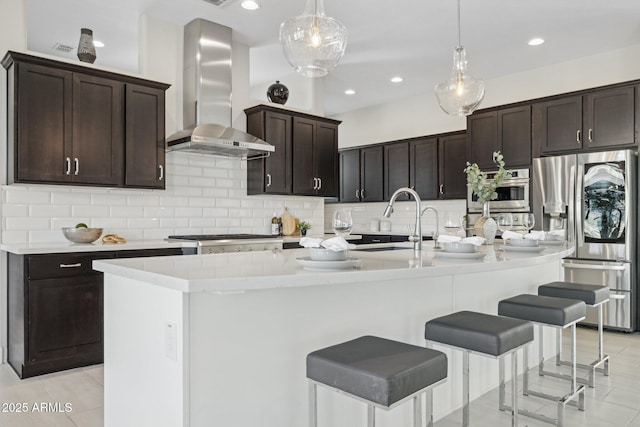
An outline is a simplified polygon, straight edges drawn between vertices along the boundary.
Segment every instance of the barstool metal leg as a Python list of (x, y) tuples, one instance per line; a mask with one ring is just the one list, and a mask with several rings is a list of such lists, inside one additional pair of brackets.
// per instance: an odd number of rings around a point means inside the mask
[(426, 414), (426, 427), (433, 427), (433, 391), (434, 390), (430, 389), (425, 393), (426, 397), (426, 400), (425, 398), (426, 404), (425, 412)]
[(463, 353), (463, 427), (468, 427), (470, 415), (469, 414), (470, 405), (469, 400), (470, 400), (469, 383), (469, 358), (470, 352), (466, 349)]
[(517, 351), (513, 351), (511, 357), (511, 388), (512, 410), (511, 412), (512, 416), (512, 427), (517, 427), (518, 423), (518, 419), (517, 392)]
[(309, 427), (317, 427), (317, 387), (315, 383), (309, 382), (308, 388), (308, 392), (309, 402), (308, 401), (309, 409)]
[(375, 427), (375, 407), (372, 405), (368, 405), (367, 418), (367, 426), (370, 427)]
[(544, 336), (543, 327), (540, 323), (538, 326), (539, 334), (539, 357), (538, 374), (541, 376), (545, 375), (544, 374), (544, 359), (545, 361), (544, 352), (544, 344), (543, 346)]

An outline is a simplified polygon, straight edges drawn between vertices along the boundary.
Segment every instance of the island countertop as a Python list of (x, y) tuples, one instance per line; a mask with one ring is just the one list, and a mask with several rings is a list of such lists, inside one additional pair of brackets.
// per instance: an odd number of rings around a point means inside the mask
[(302, 267), (297, 259), (308, 257), (308, 249), (203, 255), (183, 257), (179, 256), (114, 260), (96, 260), (93, 264), (94, 269), (109, 274), (120, 276), (187, 293), (204, 292), (225, 294), (270, 289), (332, 285), (344, 283), (360, 283), (380, 280), (385, 276), (398, 280), (413, 278), (475, 273), (511, 269), (547, 263), (552, 260), (558, 260), (573, 253), (573, 248), (565, 245), (555, 246), (546, 246), (542, 252), (527, 253), (504, 251), (502, 243), (478, 248), (487, 254), (480, 260), (447, 259), (438, 257), (432, 245), (425, 245), (421, 259), (414, 259), (412, 249), (380, 251), (376, 252), (350, 251), (349, 258), (359, 260), (357, 268), (342, 270), (324, 271), (308, 270)]

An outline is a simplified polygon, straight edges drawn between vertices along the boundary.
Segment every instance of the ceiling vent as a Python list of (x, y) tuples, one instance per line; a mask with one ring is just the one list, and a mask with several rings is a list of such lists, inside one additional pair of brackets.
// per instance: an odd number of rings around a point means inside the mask
[(204, 0), (205, 2), (213, 4), (213, 5), (221, 7), (226, 5), (234, 1), (235, 0)]
[(52, 48), (53, 52), (54, 51), (65, 53), (68, 53), (75, 49), (75, 47), (70, 46), (59, 43), (55, 43)]

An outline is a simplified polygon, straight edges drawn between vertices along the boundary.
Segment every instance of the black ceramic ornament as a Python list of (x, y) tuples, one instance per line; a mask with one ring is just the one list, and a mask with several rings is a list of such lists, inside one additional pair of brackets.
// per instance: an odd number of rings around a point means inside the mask
[(288, 88), (283, 84), (278, 81), (277, 80), (275, 84), (270, 85), (267, 91), (267, 97), (270, 102), (276, 103), (284, 105), (288, 101), (289, 92)]
[(77, 50), (77, 55), (80, 60), (84, 62), (93, 63), (96, 59), (96, 52), (93, 40), (93, 35), (92, 30), (85, 28), (81, 28), (81, 34), (79, 44)]

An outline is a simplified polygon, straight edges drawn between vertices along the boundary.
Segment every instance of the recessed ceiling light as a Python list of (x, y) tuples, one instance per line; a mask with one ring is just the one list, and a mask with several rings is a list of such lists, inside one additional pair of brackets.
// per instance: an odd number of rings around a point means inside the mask
[(353, 95), (357, 92), (356, 91), (352, 89), (348, 89), (343, 92), (347, 95)]
[(104, 43), (100, 41), (96, 40), (93, 41), (95, 47), (101, 48), (104, 47)]
[(390, 79), (391, 82), (395, 83), (399, 83), (403, 81), (403, 78), (399, 76), (395, 76)]
[(528, 43), (528, 45), (532, 46), (536, 46), (540, 45), (544, 43), (544, 39), (540, 38), (532, 38)]
[(246, 10), (253, 11), (257, 10), (261, 8), (261, 4), (258, 1), (254, 0), (243, 0), (240, 6)]

